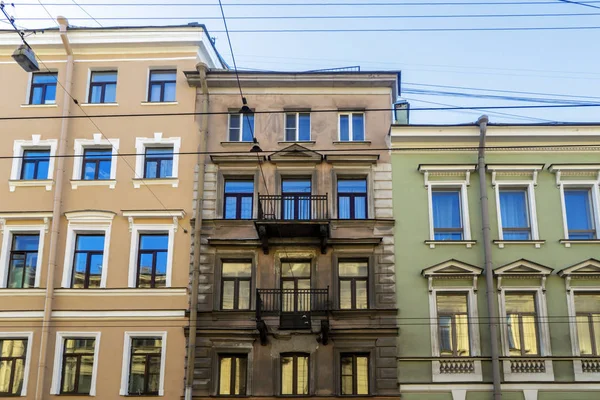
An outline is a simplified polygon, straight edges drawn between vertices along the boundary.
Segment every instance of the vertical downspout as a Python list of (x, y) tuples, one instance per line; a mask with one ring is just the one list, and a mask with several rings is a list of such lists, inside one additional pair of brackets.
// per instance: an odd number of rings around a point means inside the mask
[(73, 55), (67, 34), (68, 22), (65, 17), (58, 17), (59, 31), (67, 56), (66, 71), (63, 94), (62, 120), (57, 152), (55, 182), (53, 201), (51, 232), (49, 244), (49, 255), (43, 316), (37, 378), (35, 396), (35, 400), (42, 400), (44, 393), (44, 384), (47, 361), (48, 357), (47, 352), (54, 294), (54, 279), (57, 261), (58, 239), (61, 220), (61, 213), (63, 186), (63, 179), (66, 157), (61, 157), (66, 154), (69, 118), (65, 118), (70, 114), (72, 80), (73, 70)]
[[(200, 260), (201, 234), (202, 224), (203, 196), (205, 165), (206, 142), (208, 131), (208, 122), (209, 94), (206, 79), (207, 65), (203, 63), (199, 63), (196, 67), (199, 73), (201, 92), (202, 90), (202, 99), (200, 120), (198, 155), (197, 160), (198, 168), (196, 205), (195, 210), (193, 252), (192, 272), (190, 302), (190, 321), (189, 325), (185, 390), (185, 400), (191, 400), (193, 387), (195, 359), (196, 336), (197, 328), (198, 298), (198, 291)], [(195, 109), (198, 111), (198, 104)]]
[(485, 165), (485, 154), (486, 136), (488, 117), (484, 115), (478, 119), (477, 123), (480, 129), (480, 138), (478, 154), (478, 166), (480, 190), (480, 201), (482, 220), (482, 227), (485, 269), (487, 296), (487, 304), (489, 320), (488, 324), (490, 332), (493, 385), (493, 400), (499, 400), (502, 398), (499, 354), (498, 337), (498, 317), (495, 302), (495, 297), (492, 262), (492, 253), (488, 202), (487, 187), (487, 179)]

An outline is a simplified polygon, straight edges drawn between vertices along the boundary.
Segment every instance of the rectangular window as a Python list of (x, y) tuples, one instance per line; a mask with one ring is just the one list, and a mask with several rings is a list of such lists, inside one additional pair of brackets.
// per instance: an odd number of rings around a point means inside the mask
[(226, 310), (250, 310), (250, 293), (252, 269), (252, 264), (249, 262), (222, 262), (222, 292), (221, 309)]
[(339, 279), (340, 305), (340, 309), (368, 309), (368, 261), (357, 261), (345, 260), (338, 263)]
[(301, 353), (299, 354), (281, 354), (281, 395), (309, 395), (309, 355)]
[(60, 394), (89, 394), (91, 389), (93, 370), (95, 347), (95, 338), (65, 338), (62, 366)]
[(539, 341), (535, 294), (533, 293), (507, 293), (505, 296), (505, 303), (507, 322), (509, 349), (510, 356), (526, 356), (539, 355)]
[(103, 259), (105, 234), (78, 234), (76, 238), (76, 244), (73, 261), (72, 288), (96, 288), (100, 287), (103, 264)]
[(285, 141), (310, 141), (310, 113), (288, 113), (285, 117)]
[(311, 263), (304, 261), (286, 261), (281, 263), (281, 288), (283, 289), (282, 298), (282, 311), (287, 312), (291, 312), (310, 311), (311, 307), (310, 289), (311, 287)]
[(160, 234), (139, 234), (138, 260), (137, 283), (137, 288), (158, 288), (166, 286), (167, 261), (168, 251), (168, 233)]
[(311, 179), (289, 179), (287, 178), (282, 180), (282, 215), (284, 220), (309, 220), (311, 217)]
[(343, 353), (340, 358), (341, 360), (341, 395), (369, 395), (369, 354), (353, 354)]
[(149, 102), (172, 102), (176, 101), (176, 70), (152, 70), (150, 73), (150, 77), (148, 99)]
[(219, 377), (218, 394), (223, 396), (246, 395), (247, 360), (247, 355), (240, 355), (228, 354), (219, 356)]
[(500, 189), (499, 194), (503, 240), (531, 240), (531, 223), (529, 209), (529, 201), (526, 189)]
[(338, 219), (366, 219), (368, 214), (367, 211), (367, 183), (365, 179), (338, 179), (337, 185), (338, 205)]
[(160, 386), (160, 377), (162, 350), (162, 338), (158, 337), (145, 337), (141, 338), (131, 338), (131, 347), (129, 373), (128, 390), (128, 395), (158, 395)]
[(48, 179), (50, 156), (50, 150), (25, 150), (23, 153), (21, 173), (21, 180), (43, 180)]
[(594, 215), (591, 190), (586, 188), (564, 189), (564, 199), (566, 214), (569, 239), (596, 239), (596, 228), (594, 225)]
[(575, 310), (576, 314), (576, 323), (580, 355), (585, 355), (598, 356), (600, 343), (600, 293), (576, 293), (574, 297)]
[(224, 219), (252, 219), (254, 187), (254, 182), (251, 180), (226, 180), (224, 187)]
[(229, 114), (229, 141), (233, 141), (252, 142), (254, 137), (254, 114)]
[(25, 372), (26, 352), (28, 343), (26, 339), (6, 339), (2, 338), (0, 342), (0, 396), (20, 396), (23, 388), (23, 384)]
[(117, 71), (93, 71), (91, 74), (88, 103), (116, 103)]
[(167, 178), (172, 178), (173, 161), (173, 147), (167, 147), (162, 148), (156, 147), (147, 147), (145, 154), (144, 177), (148, 179)]
[(364, 113), (344, 113), (339, 115), (339, 141), (365, 141), (365, 136)]
[(82, 172), (81, 179), (86, 180), (105, 180), (110, 179), (112, 156), (112, 149), (88, 149), (84, 151), (82, 166)]
[(436, 298), (439, 338), (440, 356), (470, 356), (470, 347), (467, 294), (462, 293), (437, 293)]
[(31, 288), (35, 286), (35, 282), (39, 244), (39, 234), (14, 234), (12, 240), (8, 272), (7, 283), (7, 288)]
[(444, 189), (433, 189), (431, 195), (433, 224), (434, 232), (434, 240), (463, 240), (463, 226), (461, 206), (461, 191), (458, 189), (442, 190)]
[(37, 104), (55, 104), (56, 102), (57, 72), (50, 72), (48, 73), (35, 73), (32, 75), (32, 79), (30, 95), (30, 104), (34, 105)]

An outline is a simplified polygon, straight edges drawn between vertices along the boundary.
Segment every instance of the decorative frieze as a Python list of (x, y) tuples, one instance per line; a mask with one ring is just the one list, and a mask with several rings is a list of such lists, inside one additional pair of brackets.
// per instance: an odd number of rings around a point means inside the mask
[(448, 360), (440, 360), (439, 363), (440, 370), (440, 374), (471, 374), (475, 372), (475, 365), (474, 360), (450, 359)]
[(546, 369), (545, 360), (541, 359), (511, 359), (510, 362), (511, 373), (545, 373)]

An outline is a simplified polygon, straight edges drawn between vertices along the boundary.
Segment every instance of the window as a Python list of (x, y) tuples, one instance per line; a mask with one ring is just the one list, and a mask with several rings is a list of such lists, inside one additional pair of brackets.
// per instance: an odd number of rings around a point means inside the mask
[(50, 158), (50, 150), (25, 150), (23, 153), (21, 173), (21, 180), (44, 180), (49, 179), (48, 177)]
[(580, 355), (587, 355), (598, 356), (600, 343), (600, 293), (575, 293), (574, 300), (575, 307), (577, 332)]
[(30, 104), (34, 105), (45, 104), (56, 104), (57, 73), (53, 72), (47, 73), (35, 73), (32, 75), (32, 79), (30, 95)]
[(131, 345), (128, 387), (127, 394), (132, 395), (158, 395), (161, 387), (161, 379), (162, 353), (163, 339), (160, 337), (131, 337)]
[(299, 353), (301, 354), (281, 354), (281, 395), (309, 395), (309, 356), (306, 354)]
[(28, 344), (26, 339), (0, 338), (0, 396), (20, 396), (24, 388), (25, 370), (27, 347)]
[(228, 354), (219, 356), (219, 377), (218, 394), (231, 396), (238, 395), (246, 395), (247, 360), (247, 355), (240, 355)]
[(224, 219), (251, 219), (253, 210), (254, 181), (250, 180), (226, 180), (224, 187)]
[(159, 178), (168, 178), (172, 177), (173, 163), (173, 147), (167, 147), (163, 148), (155, 147), (148, 147), (146, 150), (145, 155), (144, 178), (152, 179)]
[(103, 263), (105, 234), (77, 234), (73, 263), (73, 270), (71, 288), (96, 288), (100, 287), (101, 281)]
[(432, 189), (431, 194), (432, 212), (433, 222), (434, 240), (463, 240), (463, 229), (461, 205), (461, 191), (458, 189)]
[(93, 71), (91, 74), (89, 94), (88, 103), (112, 103), (116, 102), (117, 71)]
[(539, 355), (537, 319), (535, 293), (507, 293), (505, 296), (505, 303), (507, 322), (509, 353), (512, 356), (524, 356)]
[(8, 272), (7, 285), (8, 288), (30, 288), (35, 287), (36, 272), (38, 259), (39, 241), (40, 237), (39, 234), (16, 234), (13, 235)]
[(281, 265), (281, 288), (283, 289), (282, 300), (282, 312), (289, 312), (310, 311), (311, 305), (310, 293), (311, 283), (311, 263), (308, 261), (284, 261)]
[(111, 175), (112, 149), (89, 149), (84, 151), (81, 176), (83, 180), (105, 180), (110, 179)]
[(64, 342), (64, 348), (62, 364), (60, 394), (89, 394), (91, 389), (92, 383), (94, 362), (95, 346), (95, 338), (67, 338)]
[(283, 219), (290, 220), (307, 220), (311, 218), (311, 179), (286, 179), (288, 178), (282, 180), (282, 209)]
[(339, 141), (364, 141), (365, 137), (364, 114), (362, 113), (344, 113), (339, 115)]
[(236, 141), (248, 142), (252, 142), (254, 137), (254, 114), (229, 114), (229, 141), (238, 142)]
[(354, 354), (342, 353), (340, 358), (341, 360), (341, 395), (365, 395), (369, 394), (369, 354)]
[(469, 320), (468, 317), (467, 294), (463, 293), (437, 293), (436, 298), (439, 338), (439, 352), (441, 356), (470, 356)]
[(368, 309), (368, 261), (353, 261), (347, 260), (338, 262), (339, 274), (340, 309)]
[(592, 205), (593, 204), (591, 190), (587, 188), (576, 188), (568, 189), (564, 188), (564, 199), (569, 239), (596, 239), (596, 228), (594, 222), (595, 217)]
[(226, 310), (250, 310), (250, 297), (251, 275), (252, 264), (249, 262), (223, 262), (222, 267), (222, 292), (221, 309)]
[(341, 219), (363, 219), (367, 218), (367, 183), (365, 179), (339, 179), (337, 184), (338, 206), (338, 217)]
[(288, 113), (285, 117), (285, 141), (310, 141), (310, 113)]
[(149, 102), (172, 102), (176, 101), (176, 70), (152, 70), (150, 73), (150, 77), (148, 99)]
[(157, 288), (166, 286), (168, 246), (169, 236), (167, 232), (163, 234), (139, 234), (138, 261), (137, 288)]
[(532, 238), (531, 231), (531, 222), (529, 210), (527, 189), (511, 189), (508, 188), (499, 190), (500, 209), (503, 240), (529, 240)]

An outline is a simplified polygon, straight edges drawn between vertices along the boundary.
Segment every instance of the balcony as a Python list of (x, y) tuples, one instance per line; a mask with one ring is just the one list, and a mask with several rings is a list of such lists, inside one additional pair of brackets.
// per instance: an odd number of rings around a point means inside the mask
[(256, 317), (257, 321), (262, 321), (264, 316), (279, 316), (279, 329), (311, 329), (312, 325), (312, 317), (319, 316), (327, 317), (330, 309), (329, 298), (329, 288), (324, 289), (257, 289), (256, 302)]
[(258, 195), (258, 217), (255, 224), (265, 255), (269, 250), (269, 240), (273, 238), (294, 238), (298, 237), (319, 238), (322, 253), (326, 253), (327, 240), (329, 236), (329, 229), (330, 221), (327, 195), (314, 195), (297, 193), (299, 194)]

